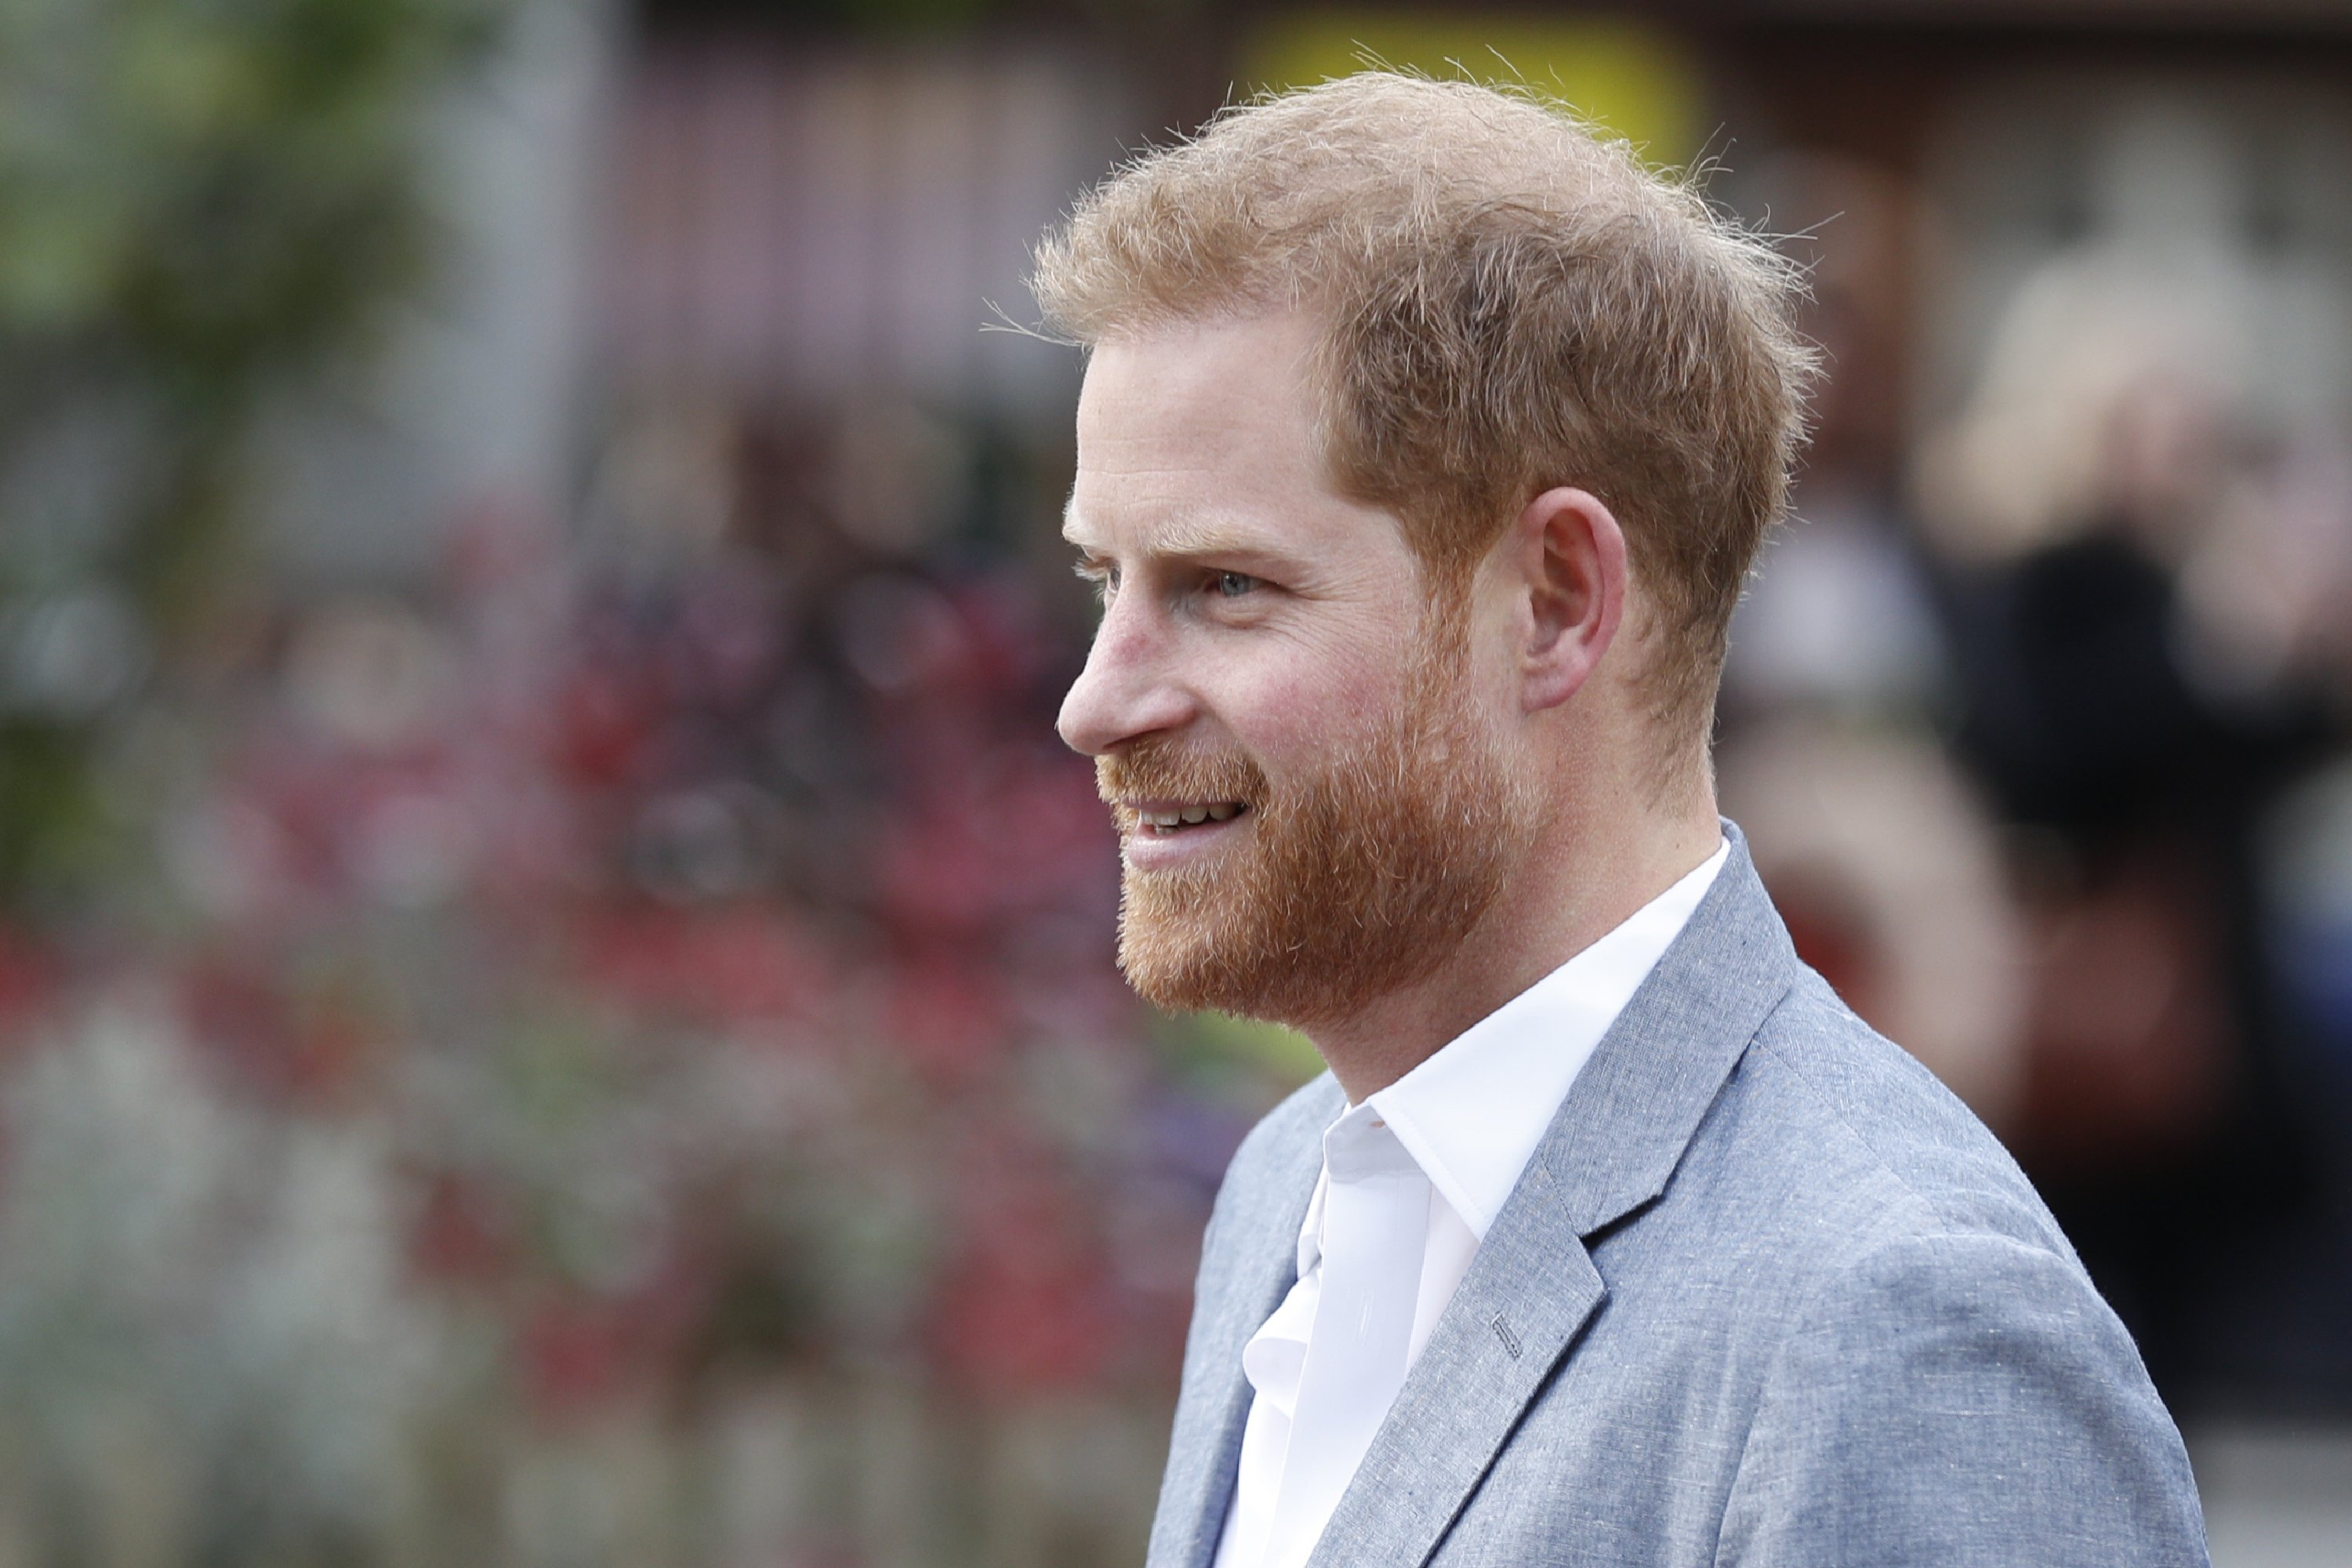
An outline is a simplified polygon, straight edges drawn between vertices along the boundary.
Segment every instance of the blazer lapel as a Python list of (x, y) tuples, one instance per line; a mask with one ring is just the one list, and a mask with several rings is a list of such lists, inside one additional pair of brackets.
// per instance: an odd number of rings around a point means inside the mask
[(1309, 1561), (1309, 1568), (1339, 1568), (1368, 1563), (1414, 1568), (1427, 1561), (1527, 1408), (1608, 1293), (1585, 1241), (1661, 1194), (1703, 1118), (1764, 1019), (1794, 983), (1800, 966), (1736, 827), (1725, 824), (1732, 852), (1705, 900), (1586, 1064), (1427, 1344)]
[(1297, 1238), (1322, 1164), (1321, 1134), (1345, 1106), (1344, 1094), (1328, 1073), (1277, 1110), (1236, 1159), (1206, 1235), (1171, 1453), (1147, 1559), (1149, 1568), (1210, 1568), (1231, 1499), (1252, 1392), (1241, 1365), (1244, 1347), (1295, 1284)]

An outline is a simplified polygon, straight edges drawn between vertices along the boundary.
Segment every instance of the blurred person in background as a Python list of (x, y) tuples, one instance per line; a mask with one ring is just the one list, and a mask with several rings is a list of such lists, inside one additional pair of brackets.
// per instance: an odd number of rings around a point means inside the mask
[(2341, 973), (2341, 937), (2313, 938), (2294, 906), (2329, 902), (2328, 755), (2341, 743), (2341, 610), (2352, 558), (2342, 430), (2352, 304), (2291, 213), (2264, 227), (2252, 209), (2256, 176), (2223, 116), (2192, 98), (2143, 90), (2108, 102), (2088, 125), (2080, 194), (2085, 232), (2030, 263), (1990, 322), (1983, 357), (1958, 408), (1921, 444), (1916, 480), (1922, 526), (1937, 562), (1958, 711), (1955, 748), (2013, 831), (2016, 897), (2032, 956), (2026, 1025), (2032, 1092), (2011, 1139), (2137, 1334), (2162, 1386), (2210, 1403), (2214, 1388), (2249, 1383), (2321, 1401), (2347, 1385), (2340, 1309), (2342, 1186), (2328, 1192), (2343, 1100), (2329, 1062), (2330, 1008), (2306, 996), (2317, 951)]
[(1611, 144), (1532, 102), (1475, 87), (1370, 72), (1252, 105), (1112, 179), (1041, 249), (1037, 289), (1051, 323), (1089, 351), (1066, 531), (1103, 593), (1103, 619), (1060, 729), (1097, 766), (1125, 846), (1120, 963), (1148, 999), (1277, 1020), (1306, 1031), (1332, 1069), (1273, 1112), (1235, 1157), (1210, 1226), (1150, 1563), (1169, 1568), (1350, 1562), (1883, 1563), (1937, 1548), (1963, 1562), (2204, 1562), (2187, 1458), (2131, 1343), (2013, 1163), (1956, 1099), (1856, 1017), (1794, 953), (1738, 832), (1718, 819), (1706, 750), (1727, 621), (1762, 532), (1781, 512), (1811, 359), (1790, 326), (1793, 282), (1772, 255)]
[(1866, 1021), (1913, 1053), (2006, 1141), (2023, 1114), (2028, 1065), (2022, 1047), (2022, 935), (1992, 818), (1930, 721), (1949, 680), (1948, 652), (1937, 634), (1930, 574), (1912, 539), (1901, 487), (1904, 244), (1916, 219), (1901, 180), (1859, 157), (1786, 153), (1764, 163), (1751, 199), (1795, 233), (1820, 236), (1800, 325), (1832, 369), (1809, 406), (1809, 442), (1790, 506), (1799, 521), (1771, 540), (1731, 626), (1717, 759), (1720, 804), (1748, 833), (1759, 869), (1802, 955)]

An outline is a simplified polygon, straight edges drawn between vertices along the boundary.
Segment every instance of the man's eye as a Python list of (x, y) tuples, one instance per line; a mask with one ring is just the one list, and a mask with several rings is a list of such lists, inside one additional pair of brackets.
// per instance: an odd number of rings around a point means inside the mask
[(1089, 584), (1097, 604), (1107, 605), (1118, 587), (1118, 574), (1115, 568), (1082, 563), (1076, 569), (1077, 574)]
[(1248, 595), (1259, 586), (1259, 580), (1243, 574), (1228, 571), (1218, 574), (1213, 582), (1215, 591), (1221, 597), (1236, 598)]

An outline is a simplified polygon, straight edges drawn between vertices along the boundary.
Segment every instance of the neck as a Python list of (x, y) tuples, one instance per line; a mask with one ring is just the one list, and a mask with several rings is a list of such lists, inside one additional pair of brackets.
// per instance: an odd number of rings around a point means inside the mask
[(1353, 1104), (1387, 1087), (1470, 1027), (1618, 926), (1712, 855), (1722, 837), (1711, 790), (1702, 785), (1683, 809), (1595, 811), (1563, 811), (1556, 816), (1502, 893), (1465, 936), (1454, 956), (1431, 980), (1377, 997), (1343, 1018), (1309, 1025), (1306, 1031)]

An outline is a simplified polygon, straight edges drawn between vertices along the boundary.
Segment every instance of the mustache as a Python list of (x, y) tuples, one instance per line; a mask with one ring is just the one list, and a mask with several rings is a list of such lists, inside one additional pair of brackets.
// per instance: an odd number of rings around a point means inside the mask
[(1239, 752), (1206, 752), (1171, 741), (1148, 738), (1117, 752), (1096, 759), (1097, 791), (1124, 826), (1133, 813), (1122, 803), (1139, 800), (1231, 801), (1256, 806), (1264, 801), (1268, 781), (1255, 763)]

